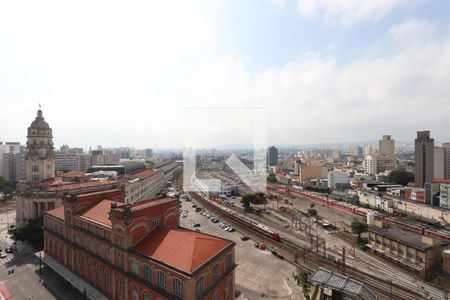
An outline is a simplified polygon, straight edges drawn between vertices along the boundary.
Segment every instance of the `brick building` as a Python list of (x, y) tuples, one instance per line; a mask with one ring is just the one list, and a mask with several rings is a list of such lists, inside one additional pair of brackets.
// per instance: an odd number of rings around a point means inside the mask
[(130, 299), (134, 300), (165, 299), (234, 299), (234, 273), (235, 265), (234, 242), (179, 227), (179, 207), (178, 200), (169, 198), (157, 198), (128, 204), (123, 202), (123, 193), (119, 188), (106, 191), (64, 197), (63, 206), (44, 213), (45, 250), (44, 262), (92, 299)]

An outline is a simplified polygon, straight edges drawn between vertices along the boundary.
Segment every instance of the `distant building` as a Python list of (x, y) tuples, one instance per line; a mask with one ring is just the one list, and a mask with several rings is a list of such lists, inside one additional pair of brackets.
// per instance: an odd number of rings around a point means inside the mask
[(139, 201), (143, 199), (149, 199), (153, 198), (158, 195), (166, 185), (166, 182), (164, 177), (164, 173), (160, 171), (157, 172), (151, 169), (147, 169), (127, 176), (121, 180), (124, 182), (125, 190), (125, 203), (133, 203)]
[(93, 299), (141, 299), (145, 300), (154, 299), (234, 299), (235, 287), (235, 242), (179, 227), (179, 204), (177, 199), (159, 198), (127, 204), (113, 191), (64, 197), (64, 206), (46, 212), (44, 220), (44, 253), (43, 262), (64, 278), (72, 278), (70, 283)]
[(44, 119), (42, 110), (39, 109), (36, 117), (28, 129), (27, 140), (27, 145), (25, 159), (25, 166), (26, 180), (29, 182), (39, 182), (55, 176), (55, 154), (53, 144), (52, 130), (49, 125)]
[(446, 179), (450, 179), (450, 143), (445, 143), (441, 146), (444, 150), (444, 178)]
[(444, 173), (445, 169), (444, 162), (444, 148), (436, 146), (434, 148), (434, 173), (433, 178), (436, 179), (444, 179)]
[(91, 165), (91, 156), (90, 154), (74, 152), (57, 152), (55, 156), (55, 171), (81, 171), (86, 172)]
[(25, 167), (25, 147), (18, 142), (6, 142), (5, 144), (1, 143), (0, 146), (0, 175), (9, 180), (13, 181), (26, 180)]
[(432, 182), (434, 177), (434, 139), (430, 138), (430, 131), (417, 131), (417, 137), (415, 140), (415, 183), (416, 187), (424, 187), (425, 183)]
[(95, 151), (91, 151), (91, 165), (93, 166), (104, 165), (117, 164), (119, 161), (119, 155), (113, 153), (107, 152), (102, 151), (104, 150), (93, 150)]
[(297, 162), (299, 175), (298, 177), (300, 182), (307, 182), (313, 179), (323, 179), (327, 178), (328, 174), (328, 170), (326, 167), (318, 165), (307, 165), (300, 162)]
[(335, 189), (339, 186), (349, 184), (349, 178), (347, 173), (345, 172), (335, 171), (333, 170), (328, 172), (328, 187), (334, 189)]
[(369, 155), (366, 155), (363, 164), (364, 169), (367, 174), (378, 174), (387, 171), (395, 170), (396, 168), (396, 163), (395, 159), (389, 156), (373, 154)]
[(394, 159), (395, 159), (395, 142), (391, 137), (390, 135), (383, 135), (381, 140), (379, 140), (379, 151), (380, 155), (382, 155), (390, 157)]
[(269, 152), (268, 163), (269, 166), (276, 166), (278, 163), (278, 149), (274, 146), (270, 146), (268, 152)]
[(440, 198), (439, 205), (441, 208), (450, 209), (450, 183), (441, 183), (440, 186)]

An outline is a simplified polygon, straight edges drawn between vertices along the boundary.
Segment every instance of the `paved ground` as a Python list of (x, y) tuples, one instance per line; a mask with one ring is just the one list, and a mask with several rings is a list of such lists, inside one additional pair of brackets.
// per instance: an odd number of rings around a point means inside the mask
[[(69, 284), (51, 270), (44, 268), (41, 277), (39, 271), (39, 260), (36, 256), (32, 247), (19, 241), (17, 244), (17, 250), (13, 253), (9, 253), (7, 257), (0, 259), (0, 280), (15, 299), (34, 300), (41, 300), (64, 299), (70, 300), (81, 299), (80, 294), (69, 286)], [(9, 246), (13, 246), (13, 241), (7, 233), (7, 226), (15, 217), (15, 211), (0, 213), (0, 247), (4, 249)], [(13, 271), (15, 272), (10, 274), (7, 273)]]
[(180, 226), (191, 229), (194, 223), (200, 223), (202, 232), (232, 240), (236, 243), (236, 262), (238, 266), (236, 270), (236, 285), (237, 289), (244, 292), (245, 296), (249, 299), (303, 299), (300, 289), (295, 284), (292, 277), (292, 273), (296, 271), (295, 267), (289, 263), (276, 257), (267, 251), (262, 251), (254, 247), (254, 241), (250, 240), (244, 242), (240, 240), (241, 235), (238, 231), (231, 233), (225, 231), (200, 214), (192, 211), (192, 202), (183, 202), (182, 207), (189, 210), (188, 218), (181, 218)]

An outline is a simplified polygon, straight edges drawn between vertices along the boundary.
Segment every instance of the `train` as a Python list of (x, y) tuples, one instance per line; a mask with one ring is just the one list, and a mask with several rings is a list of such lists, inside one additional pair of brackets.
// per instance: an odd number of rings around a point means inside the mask
[(450, 231), (441, 230), (421, 224), (408, 222), (380, 214), (370, 209), (360, 207), (344, 202), (340, 202), (309, 191), (305, 191), (298, 187), (286, 187), (288, 186), (277, 184), (279, 185), (271, 185), (267, 187), (270, 189), (274, 189), (279, 191), (288, 193), (288, 194), (305, 198), (313, 202), (326, 206), (333, 207), (342, 211), (364, 218), (366, 218), (369, 212), (373, 212), (375, 220), (382, 220), (388, 223), (395, 225), (404, 229), (410, 231), (423, 235), (426, 235), (442, 239), (444, 241), (450, 241)]
[(281, 242), (281, 238), (279, 233), (273, 230), (262, 224), (256, 222), (248, 218), (229, 209), (221, 205), (216, 201), (212, 200), (212, 201), (205, 196), (204, 195), (203, 199), (212, 205), (213, 205), (218, 209), (225, 215), (233, 220), (262, 234), (276, 241)]

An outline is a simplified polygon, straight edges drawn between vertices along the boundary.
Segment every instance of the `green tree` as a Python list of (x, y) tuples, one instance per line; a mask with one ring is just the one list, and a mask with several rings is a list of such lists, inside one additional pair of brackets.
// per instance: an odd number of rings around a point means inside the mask
[(243, 206), (245, 209), (249, 209), (251, 204), (250, 198), (249, 195), (246, 195), (242, 197), (241, 202)]
[(401, 185), (405, 186), (410, 182), (414, 182), (415, 178), (415, 177), (414, 173), (406, 171), (398, 170), (391, 172), (388, 177), (388, 182), (393, 183), (401, 184)]
[(308, 215), (311, 216), (317, 216), (317, 210), (313, 208), (309, 208), (311, 209), (308, 209)]
[(351, 224), (352, 232), (358, 235), (358, 240), (362, 239), (361, 238), (361, 234), (366, 231), (367, 231), (368, 227), (368, 224), (364, 222), (362, 222), (356, 219), (354, 219)]
[(272, 173), (268, 175), (267, 178), (267, 182), (272, 183), (277, 183), (276, 175)]
[(16, 187), (16, 183), (12, 181), (6, 180), (4, 177), (0, 176), (0, 192), (7, 194), (14, 192)]

